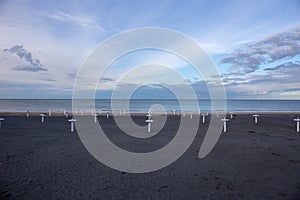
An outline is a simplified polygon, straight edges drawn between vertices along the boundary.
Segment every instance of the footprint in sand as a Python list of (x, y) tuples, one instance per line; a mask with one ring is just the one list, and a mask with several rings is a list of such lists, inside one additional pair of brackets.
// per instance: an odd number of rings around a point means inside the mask
[(6, 198), (10, 197), (12, 195), (7, 191), (3, 191), (2, 193), (1, 191), (1, 196), (0, 195), (1, 199), (2, 199), (3, 196), (4, 198), (3, 199)]
[(300, 161), (295, 159), (289, 159), (289, 162), (298, 163), (300, 163)]
[(280, 156), (282, 155), (278, 153), (272, 152), (272, 155), (276, 156)]

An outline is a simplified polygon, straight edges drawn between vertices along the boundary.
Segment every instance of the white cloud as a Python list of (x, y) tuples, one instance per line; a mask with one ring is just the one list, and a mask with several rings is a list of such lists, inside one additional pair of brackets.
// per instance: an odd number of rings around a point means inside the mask
[(81, 26), (85, 28), (95, 28), (99, 30), (100, 31), (104, 31), (104, 28), (100, 26), (97, 22), (97, 20), (89, 16), (84, 15), (80, 14), (72, 14), (60, 11), (58, 11), (52, 14), (45, 14), (45, 16), (55, 20), (61, 21), (67, 23), (71, 23), (75, 25)]

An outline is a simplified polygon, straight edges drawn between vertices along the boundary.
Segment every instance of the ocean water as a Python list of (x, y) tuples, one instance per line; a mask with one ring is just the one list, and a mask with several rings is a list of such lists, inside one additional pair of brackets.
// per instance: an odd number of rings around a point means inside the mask
[[(47, 112), (49, 108), (54, 112), (63, 112), (63, 110), (70, 112), (72, 109), (72, 100), (60, 99), (0, 99), (0, 112), (25, 112), (28, 110), (31, 112)], [(179, 110), (189, 112), (197, 112), (199, 108), (201, 111), (211, 111), (211, 104), (210, 100), (198, 100), (199, 107), (195, 107), (193, 102), (188, 100), (184, 100), (185, 105), (184, 109), (181, 108), (179, 102), (176, 100), (167, 100), (163, 99), (159, 100), (141, 99), (134, 99), (130, 100), (114, 100), (114, 105), (118, 105), (115, 107), (123, 108), (125, 103), (129, 105), (129, 109), (125, 109), (126, 112), (135, 113), (143, 113), (148, 112), (149, 108), (154, 105), (159, 104), (164, 108), (166, 112), (170, 113), (174, 110)], [(243, 111), (247, 112), (262, 111), (274, 112), (278, 111), (281, 112), (285, 111), (290, 112), (300, 112), (300, 100), (227, 100), (227, 111)], [(95, 103), (96, 110), (107, 110), (111, 111), (111, 100), (96, 100)], [(91, 110), (84, 110), (87, 112), (91, 112)], [(114, 111), (121, 111), (119, 109)]]

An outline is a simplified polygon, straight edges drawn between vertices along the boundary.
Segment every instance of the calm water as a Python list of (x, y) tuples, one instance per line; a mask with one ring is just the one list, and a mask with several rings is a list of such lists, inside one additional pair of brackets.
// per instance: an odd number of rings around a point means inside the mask
[[(62, 112), (63, 110), (72, 111), (72, 100), (48, 100), (44, 99), (40, 100), (25, 99), (11, 99), (7, 100), (2, 99), (0, 102), (0, 112), (26, 112), (28, 109), (32, 112), (47, 112), (49, 108), (54, 112)], [(227, 100), (227, 111), (300, 111), (300, 100)], [(179, 104), (177, 100), (131, 100), (128, 102), (125, 100), (116, 100), (115, 102), (118, 106), (124, 103), (129, 103), (129, 112), (136, 113), (147, 112), (152, 105), (156, 104), (160, 104), (164, 107), (167, 112), (172, 112), (173, 109), (177, 110), (181, 110)], [(111, 110), (111, 100), (96, 100), (96, 110)], [(199, 100), (198, 102), (201, 111), (210, 111), (211, 104), (209, 100)], [(185, 107), (184, 111), (197, 111), (197, 109), (192, 106), (192, 103), (187, 100), (185, 100), (186, 107)]]

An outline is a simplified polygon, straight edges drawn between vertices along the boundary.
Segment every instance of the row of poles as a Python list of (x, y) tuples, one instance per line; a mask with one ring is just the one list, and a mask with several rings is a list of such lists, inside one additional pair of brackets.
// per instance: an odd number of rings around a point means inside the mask
[[(150, 118), (152, 117), (151, 113), (148, 112), (146, 116), (148, 118), (144, 121), (148, 124), (148, 126), (147, 130), (150, 134), (151, 130), (151, 123), (155, 122), (154, 121), (154, 120)], [(224, 132), (227, 132), (227, 122), (230, 120), (225, 117), (220, 120), (223, 122)], [(97, 116), (103, 112), (101, 111), (100, 110), (98, 114), (96, 111), (92, 111), (92, 116), (94, 116), (94, 123), (97, 123)], [(74, 132), (74, 124), (76, 121), (77, 120), (72, 117), (73, 118), (68, 120), (71, 124), (71, 132)], [(296, 129), (297, 133), (299, 133), (300, 120), (299, 117), (295, 119), (293, 119), (296, 123), (297, 128)], [(208, 113), (203, 113), (204, 114), (201, 114), (202, 118), (202, 122), (204, 125), (206, 118), (207, 115), (208, 117)], [(255, 124), (257, 124), (259, 115), (258, 114), (254, 114), (253, 116)], [(39, 115), (41, 116), (41, 122), (44, 123), (46, 115), (47, 114), (43, 113)], [(234, 116), (234, 112), (230, 112), (230, 117), (232, 120)], [(0, 129), (1, 127), (2, 121), (6, 120), (4, 118), (0, 118)], [(64, 115), (68, 118), (68, 111), (67, 113), (65, 109), (64, 111)], [(49, 108), (48, 113), (48, 115), (51, 116), (52, 114), (51, 110)], [(110, 112), (106, 111), (106, 117), (109, 118), (109, 116)], [(177, 110), (173, 110), (173, 115), (176, 115), (176, 113), (178, 114), (179, 113), (175, 111)], [(27, 111), (26, 116), (29, 117), (29, 111)], [(191, 112), (190, 115), (191, 120), (193, 115)], [(83, 111), (80, 112), (82, 116), (84, 115)], [(182, 113), (183, 117), (185, 117), (185, 114), (187, 113)], [(78, 114), (77, 110), (74, 114)], [(122, 115), (122, 110), (121, 112), (120, 110), (120, 115)], [(217, 112), (217, 117), (219, 117), (219, 115)], [(126, 112), (124, 111), (123, 111), (124, 114)]]
[[(148, 132), (151, 132), (151, 123), (155, 122), (151, 119), (151, 115), (149, 112), (146, 116), (149, 118), (144, 122), (148, 123)], [(224, 132), (227, 132), (227, 122), (230, 120), (225, 117), (220, 120), (223, 122), (223, 128)], [(298, 134), (299, 132), (300, 121), (299, 117), (293, 120), (297, 123), (296, 127), (297, 126), (296, 130)], [(204, 125), (206, 118), (207, 115), (208, 117), (208, 113), (203, 113), (204, 114), (201, 114), (202, 118), (202, 122)], [(252, 115), (254, 119), (254, 123), (256, 124), (258, 123), (258, 119), (259, 115), (257, 114), (253, 114), (255, 115)], [(230, 119), (233, 119), (234, 117), (234, 112), (230, 112)], [(173, 115), (176, 115), (176, 110), (173, 110)], [(190, 115), (190, 116), (192, 120), (192, 112)], [(183, 113), (183, 117), (185, 117), (185, 113)], [(217, 112), (217, 117), (219, 117), (219, 115)]]
[[(99, 114), (101, 114), (106, 113), (107, 117), (108, 119), (109, 117), (110, 112), (109, 111), (105, 111), (99, 110), (98, 113), (94, 110), (91, 111), (92, 115)], [(76, 111), (72, 113), (75, 115), (79, 115), (84, 116), (84, 111), (82, 110), (74, 110)], [(65, 109), (63, 112), (63, 113), (67, 118), (69, 113), (66, 110)], [(52, 115), (52, 111), (50, 108), (48, 111), (48, 116), (51, 116)], [(126, 113), (125, 110), (123, 111), (119, 111), (119, 115), (125, 114)], [(28, 118), (30, 115), (29, 111), (28, 110), (26, 114)], [(45, 116), (47, 115), (44, 113), (43, 112), (40, 116), (44, 115)], [(117, 113), (113, 113), (113, 115), (117, 115)]]
[[(126, 111), (125, 110), (116, 112), (114, 113), (109, 111), (105, 111), (99, 110), (98, 113), (96, 111), (92, 110), (92, 115), (99, 114), (99, 115), (102, 114), (106, 114), (108, 119), (111, 112), (113, 116), (114, 114), (114, 116), (126, 114)], [(75, 115), (79, 115), (84, 116), (84, 111), (82, 110), (74, 110), (76, 111), (72, 113)], [(63, 113), (67, 118), (69, 114), (66, 110), (65, 111), (64, 109)], [(50, 108), (48, 111), (48, 116), (52, 116), (52, 111)], [(28, 117), (30, 116), (30, 112), (28, 111), (27, 110), (26, 116)], [(45, 115), (43, 116), (47, 116), (46, 113), (42, 113), (40, 116)]]

